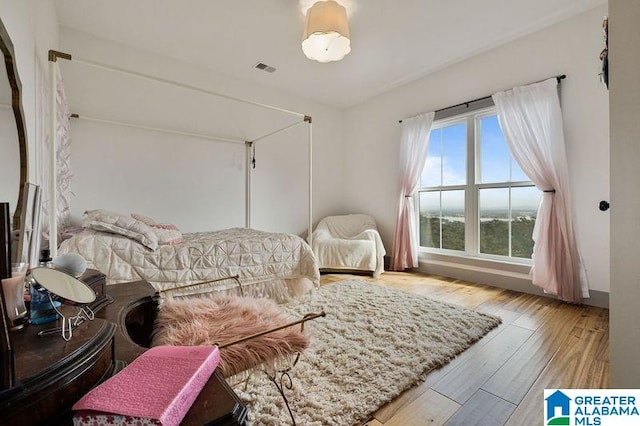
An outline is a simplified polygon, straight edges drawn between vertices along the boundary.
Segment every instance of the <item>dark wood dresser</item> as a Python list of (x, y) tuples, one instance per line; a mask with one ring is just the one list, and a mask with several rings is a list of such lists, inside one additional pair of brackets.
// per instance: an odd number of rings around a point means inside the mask
[[(101, 318), (85, 323), (75, 329), (71, 340), (65, 343), (59, 332), (45, 336), (38, 336), (39, 331), (55, 327), (56, 323), (36, 325), (32, 324), (15, 332), (11, 335), (14, 351), (15, 369), (18, 386), (0, 396), (0, 425), (32, 425), (68, 423), (71, 406), (90, 389), (113, 373), (115, 360), (114, 338), (116, 325)], [(63, 313), (70, 313), (65, 307)]]
[[(38, 336), (39, 331), (53, 327), (56, 323), (29, 326), (11, 334), (14, 349), (16, 378), (20, 384), (10, 391), (0, 394), (0, 425), (58, 425), (71, 423), (71, 406), (83, 395), (95, 386), (118, 371), (148, 349), (157, 307), (156, 293), (152, 286), (144, 280), (110, 286), (106, 288), (108, 296), (99, 297), (99, 310), (94, 321), (87, 321), (75, 329), (71, 340), (66, 342), (57, 334)], [(245, 421), (247, 410), (217, 370), (212, 376), (194, 403), (183, 421), (182, 425), (242, 425)], [(104, 285), (92, 270), (87, 281), (98, 294)], [(63, 312), (71, 314), (73, 307), (65, 307)]]

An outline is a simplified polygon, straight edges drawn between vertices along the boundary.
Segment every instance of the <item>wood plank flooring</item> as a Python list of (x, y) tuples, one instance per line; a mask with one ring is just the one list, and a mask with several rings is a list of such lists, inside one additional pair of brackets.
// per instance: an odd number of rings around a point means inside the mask
[(503, 319), (502, 324), (448, 364), (431, 372), (423, 383), (407, 390), (393, 401), (380, 408), (365, 425), (370, 426), (475, 425), (498, 426), (502, 425), (525, 426), (539, 424), (543, 416), (543, 389), (548, 388), (609, 388), (608, 333), (608, 309), (570, 305), (552, 299), (441, 277), (416, 273), (385, 272), (378, 280), (365, 275), (335, 274), (322, 275), (321, 284), (326, 285), (352, 278), (362, 279), (374, 285), (383, 285), (499, 316)]

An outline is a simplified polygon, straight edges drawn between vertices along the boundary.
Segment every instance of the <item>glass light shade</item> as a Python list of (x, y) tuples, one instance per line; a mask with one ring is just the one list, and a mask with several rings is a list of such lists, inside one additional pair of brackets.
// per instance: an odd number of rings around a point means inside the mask
[(310, 59), (325, 63), (340, 60), (351, 51), (350, 45), (349, 32), (346, 10), (344, 7), (332, 0), (327, 1), (320, 1), (316, 3), (308, 10), (306, 20), (305, 28), (302, 45), (302, 49), (306, 56)]

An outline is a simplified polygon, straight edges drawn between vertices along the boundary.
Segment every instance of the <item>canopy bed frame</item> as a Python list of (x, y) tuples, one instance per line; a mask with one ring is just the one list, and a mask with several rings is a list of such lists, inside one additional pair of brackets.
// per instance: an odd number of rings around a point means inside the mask
[[(313, 222), (312, 209), (312, 190), (313, 186), (312, 175), (312, 117), (305, 114), (242, 98), (227, 95), (192, 85), (114, 66), (82, 58), (54, 50), (50, 50), (48, 55), (50, 84), (52, 88), (56, 87), (56, 81), (60, 72), (58, 61), (60, 59), (90, 67), (106, 70), (140, 79), (149, 80), (222, 99), (226, 99), (242, 104), (250, 105), (267, 110), (276, 111), (296, 117), (297, 121), (249, 140), (242, 140), (219, 136), (185, 132), (172, 129), (148, 126), (135, 123), (110, 120), (78, 114), (72, 114), (73, 118), (90, 121), (192, 137), (219, 142), (245, 145), (245, 227), (250, 229), (252, 214), (252, 172), (254, 165), (254, 156), (255, 144), (267, 138), (303, 124), (308, 124), (308, 218), (307, 241), (310, 245), (312, 241), (312, 226)], [(52, 257), (56, 257), (58, 244), (58, 222), (56, 201), (58, 188), (56, 182), (57, 171), (56, 156), (51, 154), (49, 176), (50, 205), (49, 210), (49, 245)], [(56, 129), (57, 123), (56, 91), (52, 89), (50, 100), (51, 116), (50, 129), (52, 145), (50, 152), (55, 153), (57, 141)]]
[[(149, 80), (191, 91), (290, 115), (296, 118), (296, 121), (247, 140), (174, 130), (169, 128), (154, 127), (131, 122), (126, 122), (87, 116), (80, 114), (71, 114), (73, 118), (95, 122), (192, 137), (224, 143), (245, 144), (244, 174), (245, 186), (244, 203), (246, 232), (241, 236), (250, 246), (255, 247), (257, 239), (270, 237), (252, 235), (258, 232), (251, 229), (252, 217), (252, 175), (255, 164), (255, 145), (268, 138), (303, 124), (308, 124), (308, 217), (307, 232), (308, 250), (299, 255), (300, 259), (311, 256), (313, 273), (302, 273), (294, 267), (292, 273), (275, 273), (269, 266), (265, 268), (266, 274), (262, 277), (270, 277), (274, 282), (273, 287), (280, 285), (279, 281), (297, 280), (299, 276), (310, 277), (315, 287), (319, 284), (319, 273), (310, 247), (312, 240), (312, 118), (305, 114), (245, 99), (226, 95), (195, 86), (126, 69), (72, 56), (66, 53), (49, 50), (49, 66), (51, 94), (50, 103), (51, 118), (50, 129), (51, 137), (49, 187), (51, 204), (49, 206), (49, 247), (53, 258), (58, 253), (58, 209), (56, 205), (58, 186), (57, 179), (58, 175), (56, 153), (58, 117), (56, 86), (60, 72), (58, 58), (90, 67), (106, 70), (140, 79)], [(249, 252), (251, 260), (243, 259), (236, 263), (225, 261), (223, 267), (217, 264), (213, 271), (206, 271), (214, 276), (203, 275), (205, 282), (192, 283), (177, 274), (171, 281), (178, 286), (171, 289), (177, 290), (231, 279), (240, 284), (241, 295), (244, 288), (238, 276), (244, 274), (243, 278), (260, 274), (253, 271), (247, 272), (247, 264), (251, 265), (256, 257), (260, 257), (259, 265), (268, 265), (266, 257), (281, 260), (282, 247), (293, 245), (285, 240), (266, 245), (277, 247), (264, 258)], [(211, 245), (213, 255), (219, 251), (226, 254), (237, 253), (235, 247), (240, 246), (237, 238), (232, 235), (220, 242), (207, 235), (206, 245)], [(287, 370), (274, 372), (269, 378), (276, 385), (286, 404), (294, 424), (295, 420), (285, 398), (286, 379), (291, 380)], [(307, 316), (293, 323), (270, 329), (230, 342), (225, 342), (224, 346), (243, 342), (249, 339), (254, 339), (282, 328), (305, 322), (320, 316), (325, 316), (321, 313)], [(162, 282), (151, 282), (156, 291), (163, 292), (168, 291)], [(184, 247), (181, 246), (175, 250), (182, 251), (195, 247), (185, 242)], [(114, 237), (116, 246), (122, 243), (122, 236)], [(295, 257), (297, 250), (291, 250), (291, 256), (286, 253), (282, 257)], [(187, 269), (192, 272), (196, 269), (195, 264), (188, 264)], [(234, 248), (229, 249), (227, 241), (236, 242)], [(163, 262), (153, 260), (148, 262), (159, 265)], [(226, 263), (233, 263), (229, 271)], [(206, 250), (202, 247), (203, 259)], [(172, 249), (165, 246), (165, 252)], [(144, 254), (138, 257), (143, 258), (146, 254), (146, 249)], [(68, 249), (63, 245), (61, 251)], [(301, 240), (301, 246), (307, 245)], [(218, 273), (226, 277), (217, 277)], [(262, 270), (258, 265), (255, 270)], [(260, 288), (258, 282), (255, 288)], [(225, 259), (233, 257), (229, 255)]]

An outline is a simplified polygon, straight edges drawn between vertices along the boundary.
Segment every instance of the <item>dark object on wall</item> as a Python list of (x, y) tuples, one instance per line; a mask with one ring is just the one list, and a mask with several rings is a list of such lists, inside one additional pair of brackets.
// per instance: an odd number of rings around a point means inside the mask
[(602, 200), (604, 201), (600, 201), (599, 206), (599, 210), (603, 211), (607, 211), (610, 207), (610, 203), (607, 203), (609, 202)]
[(604, 36), (604, 41), (605, 45), (604, 49), (600, 52), (601, 67), (602, 65), (600, 76), (601, 80), (605, 85), (608, 88), (609, 83), (608, 78), (608, 17), (605, 16), (602, 24)]

